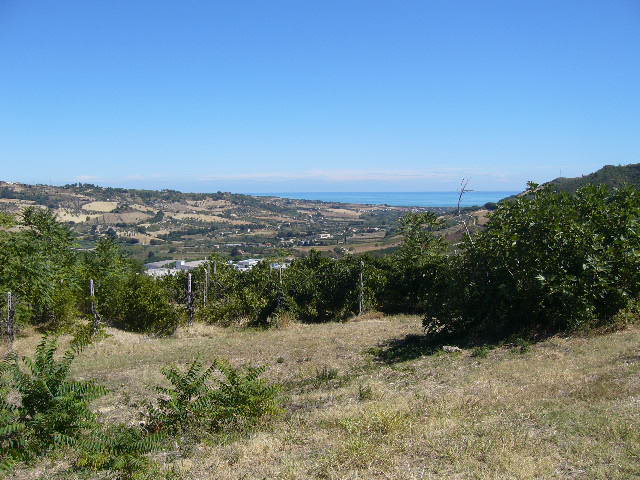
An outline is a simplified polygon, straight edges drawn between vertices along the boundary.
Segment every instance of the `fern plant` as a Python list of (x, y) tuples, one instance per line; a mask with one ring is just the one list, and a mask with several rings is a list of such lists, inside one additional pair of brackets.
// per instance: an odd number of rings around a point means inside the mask
[[(24, 437), (25, 425), (20, 419), (18, 407), (7, 400), (11, 390), (4, 380), (0, 385), (0, 472), (5, 472), (11, 469), (14, 463), (20, 458), (25, 446)], [(1, 366), (6, 368), (6, 363)], [(0, 376), (4, 372), (0, 372)]]
[(264, 367), (248, 367), (235, 368), (225, 362), (215, 361), (208, 367), (198, 360), (194, 360), (184, 372), (175, 367), (164, 368), (162, 373), (170, 383), (170, 387), (157, 387), (156, 391), (161, 394), (155, 404), (149, 404), (147, 414), (149, 429), (154, 432), (165, 431), (173, 434), (193, 432), (196, 428), (216, 432), (226, 428), (253, 425), (258, 419), (280, 413), (279, 400), (280, 388), (258, 377), (265, 371)]
[(138, 428), (121, 425), (112, 425), (99, 429), (95, 429), (76, 443), (79, 448), (79, 454), (75, 464), (77, 469), (96, 471), (109, 471), (116, 474), (116, 478), (123, 480), (146, 478), (144, 474), (153, 470), (153, 462), (145, 455), (161, 448), (164, 437), (158, 434), (149, 434)]
[(217, 380), (217, 388), (211, 391), (210, 396), (214, 409), (209, 423), (214, 430), (220, 430), (226, 427), (243, 428), (252, 427), (256, 422), (265, 417), (274, 416), (281, 412), (280, 401), (280, 387), (270, 383), (260, 377), (266, 370), (264, 366), (258, 367), (246, 366), (239, 368), (235, 368), (225, 362), (220, 362), (218, 366), (222, 378)]
[(200, 426), (212, 408), (210, 398), (211, 388), (208, 384), (217, 367), (217, 362), (213, 362), (207, 369), (200, 361), (194, 360), (184, 372), (173, 366), (162, 368), (162, 374), (170, 382), (171, 387), (156, 387), (155, 391), (162, 395), (157, 399), (156, 404), (147, 404), (148, 429), (155, 432), (164, 431), (175, 434), (183, 432), (193, 427)]
[(89, 341), (84, 337), (76, 339), (58, 361), (56, 354), (58, 348), (57, 337), (45, 335), (37, 347), (33, 357), (19, 357), (16, 353), (9, 354), (0, 365), (0, 372), (4, 378), (5, 386), (0, 391), (0, 441), (3, 447), (0, 456), (0, 462), (8, 466), (13, 462), (30, 458), (35, 455), (40, 454), (57, 445), (71, 445), (87, 429), (96, 425), (95, 415), (89, 410), (89, 402), (105, 394), (107, 390), (91, 381), (74, 381), (69, 379), (69, 374), (72, 363)]

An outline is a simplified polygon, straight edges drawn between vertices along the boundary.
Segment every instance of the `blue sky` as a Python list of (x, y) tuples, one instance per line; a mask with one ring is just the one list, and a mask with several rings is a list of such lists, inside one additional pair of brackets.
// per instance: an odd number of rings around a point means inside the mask
[(409, 191), (454, 190), (464, 176), (476, 190), (520, 190), (528, 179), (540, 181), (592, 172), (604, 164), (640, 163), (640, 4), (637, 0), (433, 1), (320, 0), (203, 1), (44, 1), (0, 0), (0, 179), (44, 183), (88, 182), (108, 185), (205, 191)]

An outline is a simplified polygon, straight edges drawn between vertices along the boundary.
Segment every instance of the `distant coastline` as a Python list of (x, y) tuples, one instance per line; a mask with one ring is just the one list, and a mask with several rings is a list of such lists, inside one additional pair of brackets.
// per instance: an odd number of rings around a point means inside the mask
[[(256, 196), (272, 196), (285, 198), (331, 202), (399, 206), (442, 207), (452, 207), (457, 205), (459, 192), (450, 192), (283, 192), (249, 193)], [(517, 191), (473, 191), (465, 193), (462, 203), (463, 206), (481, 206), (489, 202), (495, 202), (520, 192)]]

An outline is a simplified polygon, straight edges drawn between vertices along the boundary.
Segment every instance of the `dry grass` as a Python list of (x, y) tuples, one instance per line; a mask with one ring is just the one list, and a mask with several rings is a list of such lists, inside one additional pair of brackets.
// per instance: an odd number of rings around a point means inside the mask
[(74, 213), (66, 209), (57, 209), (55, 212), (57, 220), (61, 222), (68, 222), (81, 223), (87, 221), (87, 218), (92, 219), (102, 216), (99, 214), (90, 214), (85, 212), (83, 213)]
[(88, 211), (94, 211), (107, 213), (113, 211), (117, 207), (118, 203), (113, 201), (93, 201), (82, 205), (82, 209)]
[[(287, 328), (275, 330), (238, 330), (199, 325), (178, 331), (173, 338), (155, 339), (113, 330), (111, 337), (90, 348), (81, 358), (74, 374), (97, 379), (114, 390), (112, 394), (95, 406), (109, 419), (134, 420), (135, 406), (161, 379), (159, 368), (166, 363), (185, 363), (197, 355), (206, 360), (224, 356), (236, 364), (247, 363), (269, 364), (268, 377), (287, 386), (286, 414), (269, 427), (243, 438), (200, 445), (189, 456), (175, 459), (173, 463), (187, 479), (628, 479), (640, 477), (640, 329), (631, 329), (592, 338), (553, 338), (532, 346), (526, 353), (504, 347), (491, 350), (485, 358), (471, 356), (471, 351), (450, 354), (421, 352), (409, 335), (420, 334), (419, 318), (409, 316), (385, 317), (374, 313), (352, 322), (317, 325), (290, 324)], [(31, 351), (38, 338), (31, 336), (18, 340), (17, 350)], [(37, 478), (38, 468), (18, 472), (17, 479)], [(76, 478), (66, 472), (54, 478)]]
[(322, 213), (326, 216), (331, 217), (340, 217), (355, 218), (360, 216), (360, 213), (358, 211), (344, 208), (326, 208), (322, 209)]
[(332, 251), (337, 247), (346, 247), (350, 252), (355, 254), (368, 252), (390, 248), (399, 246), (402, 242), (401, 237), (396, 236), (394, 237), (387, 238), (383, 241), (372, 243), (351, 243), (336, 245), (309, 246), (307, 247), (294, 247), (295, 250), (301, 252), (308, 253), (312, 250), (323, 251)]
[(216, 215), (193, 213), (182, 213), (166, 212), (166, 216), (172, 218), (181, 220), (188, 219), (192, 219), (199, 220), (204, 222), (221, 223), (227, 223), (235, 225), (246, 225), (251, 224), (251, 222), (242, 220), (232, 219)]

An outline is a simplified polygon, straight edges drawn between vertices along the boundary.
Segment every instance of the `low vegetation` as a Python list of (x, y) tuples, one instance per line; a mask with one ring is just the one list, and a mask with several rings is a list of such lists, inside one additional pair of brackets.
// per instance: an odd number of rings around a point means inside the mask
[[(156, 387), (159, 398), (148, 403), (139, 425), (98, 422), (97, 416), (89, 408), (89, 402), (107, 394), (108, 390), (94, 381), (70, 380), (70, 370), (75, 359), (88, 344), (88, 335), (73, 338), (70, 348), (57, 360), (58, 340), (54, 337), (44, 336), (32, 356), (19, 356), (11, 351), (0, 366), (0, 446), (0, 472), (12, 472), (17, 463), (29, 464), (41, 456), (63, 450), (72, 458), (72, 469), (80, 471), (108, 471), (123, 479), (157, 478), (158, 470), (145, 454), (163, 449), (170, 441), (185, 444), (203, 438), (203, 434), (238, 431), (247, 432), (260, 420), (280, 413), (278, 388), (261, 379), (265, 367), (250, 367), (236, 368), (223, 362), (215, 361), (206, 370), (199, 361), (194, 361), (182, 372), (173, 366), (161, 370), (172, 387)], [(222, 373), (222, 379), (217, 380), (215, 389), (209, 384), (215, 371)], [(188, 434), (187, 439), (177, 434)]]
[[(130, 461), (119, 457), (143, 451), (139, 435), (149, 435), (149, 428), (140, 426), (149, 400), (171, 398), (158, 392), (155, 387), (174, 388), (161, 371), (162, 365), (172, 365), (184, 376), (196, 355), (204, 369), (221, 357), (234, 364), (270, 365), (263, 375), (269, 383), (282, 386), (282, 414), (248, 429), (202, 434), (192, 439), (185, 433), (170, 438), (181, 438), (177, 445), (171, 440), (141, 456), (152, 478), (209, 479), (275, 478), (290, 479), (424, 478), (499, 479), (630, 479), (640, 475), (637, 458), (640, 453), (640, 419), (637, 404), (640, 393), (640, 332), (636, 326), (603, 335), (552, 337), (524, 348), (511, 342), (495, 346), (484, 356), (476, 356), (472, 348), (449, 354), (440, 348), (412, 343), (422, 333), (420, 316), (368, 316), (348, 323), (294, 324), (285, 329), (251, 330), (201, 325), (182, 327), (171, 338), (155, 338), (108, 328), (109, 337), (90, 346), (73, 362), (72, 377), (89, 379), (108, 388), (110, 392), (92, 403), (104, 428), (108, 455), (96, 455), (97, 449), (62, 448), (48, 457), (18, 466), (10, 478), (15, 480), (105, 478), (89, 472)], [(28, 335), (17, 340), (15, 349), (26, 354), (35, 348), (36, 337)]]

